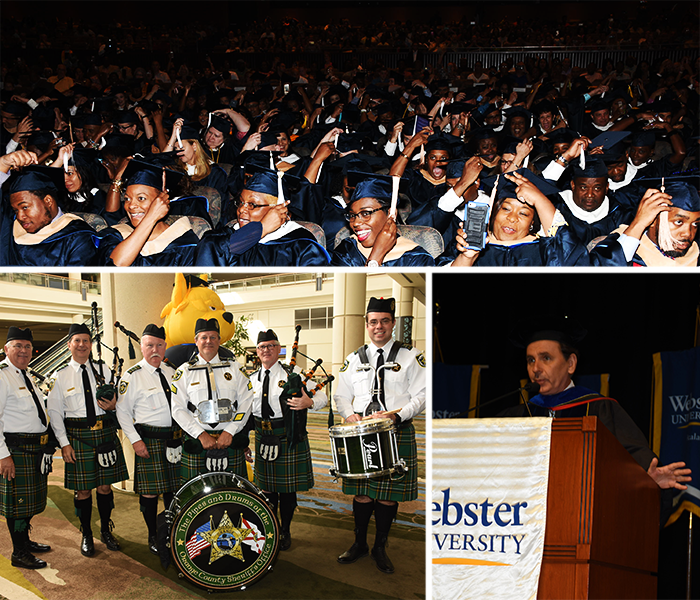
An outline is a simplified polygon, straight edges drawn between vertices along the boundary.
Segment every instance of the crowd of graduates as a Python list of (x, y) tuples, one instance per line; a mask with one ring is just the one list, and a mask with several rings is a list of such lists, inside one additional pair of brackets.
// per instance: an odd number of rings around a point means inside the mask
[(698, 64), (695, 52), (680, 60), (661, 59), (651, 64), (630, 54), (628, 60), (577, 67), (569, 59), (533, 58), (516, 63), (506, 52), (498, 63), (424, 68), (420, 60), (391, 69), (383, 65), (325, 64), (317, 69), (276, 61), (267, 70), (202, 56), (179, 62), (120, 65), (117, 55), (103, 52), (99, 67), (81, 69), (66, 52), (65, 62), (44, 73), (35, 65), (3, 69), (0, 144), (1, 217), (0, 262), (6, 265), (340, 266), (655, 265), (697, 264), (699, 253), (695, 235), (700, 216), (698, 193)]

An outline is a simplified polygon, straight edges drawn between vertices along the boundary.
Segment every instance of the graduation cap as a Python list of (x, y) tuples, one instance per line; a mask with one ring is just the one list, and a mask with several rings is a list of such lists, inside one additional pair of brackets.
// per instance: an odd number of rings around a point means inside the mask
[(233, 125), (230, 120), (221, 116), (217, 114), (210, 114), (208, 128), (213, 128), (222, 133), (226, 137), (231, 136), (233, 131)]
[(443, 132), (433, 133), (427, 140), (425, 148), (426, 152), (430, 152), (434, 150), (442, 150), (450, 152), (452, 154), (463, 144), (459, 137), (443, 133)]
[(449, 161), (447, 165), (446, 174), (446, 179), (457, 179), (461, 178), (465, 164), (467, 159), (455, 159)]
[(153, 102), (157, 102), (159, 100), (168, 105), (172, 104), (173, 100), (168, 94), (159, 89), (155, 92), (151, 98)]
[(112, 133), (104, 136), (105, 144), (101, 149), (100, 152), (102, 156), (112, 156), (125, 157), (133, 155), (135, 144), (135, 135), (116, 133)]
[(138, 185), (143, 185), (154, 188), (161, 191), (163, 187), (163, 172), (166, 176), (165, 186), (167, 190), (171, 190), (175, 188), (185, 174), (170, 168), (165, 168), (162, 163), (162, 154), (159, 155), (153, 155), (154, 157), (158, 156), (161, 161), (160, 165), (153, 157), (150, 162), (140, 158), (134, 158), (130, 161), (124, 172), (124, 178), (127, 179), (127, 186)]
[[(355, 188), (349, 204), (349, 205), (360, 199), (369, 197), (377, 199), (383, 206), (390, 206), (392, 199), (393, 181), (393, 177), (386, 175), (348, 171), (348, 185)], [(401, 184), (405, 184), (408, 180), (401, 178), (399, 182), (401, 190)]]
[(27, 104), (16, 101), (10, 101), (5, 104), (2, 108), (3, 112), (7, 113), (19, 118), (24, 118), (29, 114), (30, 110)]
[(272, 170), (255, 164), (247, 165), (246, 172), (251, 174), (244, 184), (243, 189), (269, 195), (277, 198), (277, 204), (289, 199), (292, 194), (299, 190), (302, 181), (299, 178), (281, 171)]
[(561, 144), (566, 143), (571, 144), (577, 137), (576, 132), (567, 128), (562, 128), (551, 131), (547, 135), (548, 140), (548, 144), (552, 147), (557, 144)]
[(662, 178), (643, 178), (635, 180), (634, 183), (644, 190), (649, 189), (659, 189), (664, 188), (663, 191), (671, 196), (673, 206), (691, 212), (700, 212), (700, 197), (698, 193), (698, 187), (700, 184), (700, 171), (686, 172)]
[(56, 195), (65, 191), (65, 183), (63, 170), (58, 168), (48, 167), (36, 165), (29, 165), (17, 173), (12, 179), (9, 188), (9, 194), (26, 191), (36, 191), (43, 190)]
[(72, 162), (77, 167), (81, 169), (89, 169), (94, 166), (98, 157), (98, 152), (94, 149), (77, 146), (73, 149), (69, 163)]
[[(521, 168), (515, 171), (526, 178), (531, 182), (546, 196), (555, 195), (559, 193), (559, 189), (547, 181), (538, 176), (528, 169)], [(498, 178), (498, 187), (496, 196), (498, 199), (507, 198), (517, 198), (516, 191), (517, 186), (503, 175)], [(496, 176), (489, 177), (480, 179), (482, 191), (490, 195), (497, 178)]]
[(32, 119), (34, 127), (36, 127), (41, 130), (51, 130), (53, 129), (56, 116), (54, 110), (48, 106), (40, 105), (32, 112)]
[(583, 340), (588, 332), (578, 322), (571, 318), (547, 315), (548, 316), (534, 316), (520, 322), (510, 334), (509, 339), (516, 347), (525, 348), (530, 344), (537, 341), (548, 340), (554, 341), (574, 347), (578, 346)]
[(395, 316), (395, 298), (381, 298), (371, 297), (367, 305), (366, 314), (371, 312), (388, 313), (394, 318)]
[(53, 134), (49, 131), (38, 131), (30, 134), (30, 135), (27, 139), (27, 146), (34, 146), (41, 149), (43, 152), (47, 150), (50, 143), (55, 139)]
[(656, 139), (653, 131), (636, 131), (631, 134), (629, 138), (630, 146), (635, 147), (654, 147)]
[(261, 139), (258, 147), (261, 149), (267, 147), (276, 145), (278, 143), (278, 139), (279, 133), (275, 132), (266, 131), (261, 134)]
[(532, 112), (536, 115), (540, 116), (539, 115), (546, 112), (550, 112), (554, 115), (558, 114), (559, 109), (558, 109), (557, 105), (550, 101), (545, 99), (539, 102), (532, 108)]
[(102, 116), (98, 112), (94, 113), (85, 114), (82, 121), (83, 126), (89, 125), (93, 125), (100, 126), (103, 124)]
[(523, 141), (513, 136), (507, 135), (502, 138), (499, 142), (499, 152), (501, 155), (506, 154), (515, 154), (517, 150), (517, 145)]
[(93, 112), (96, 113), (110, 112), (112, 109), (113, 101), (113, 97), (102, 97), (94, 99), (94, 107)]
[(573, 178), (608, 178), (608, 170), (604, 161), (592, 154), (586, 161), (585, 168), (582, 169), (578, 162), (572, 164), (572, 174)]
[(622, 143), (617, 143), (607, 148), (602, 155), (596, 155), (608, 165), (614, 164), (625, 160), (625, 156), (626, 146)]
[(479, 140), (495, 138), (498, 139), (502, 136), (500, 133), (495, 131), (492, 127), (487, 126), (474, 130), (470, 138), (470, 142), (475, 142)]
[(154, 337), (165, 340), (166, 339), (166, 335), (164, 327), (160, 327), (154, 324), (149, 324), (143, 329), (142, 336), (148, 335)]
[(532, 113), (523, 107), (521, 106), (513, 106), (505, 110), (506, 115), (509, 120), (519, 116), (524, 118), (528, 121), (530, 121), (532, 117)]
[(131, 110), (125, 111), (115, 111), (116, 113), (114, 120), (115, 123), (122, 124), (138, 124), (140, 120), (138, 116), (135, 112)]
[(337, 152), (346, 153), (355, 150), (359, 151), (363, 149), (363, 145), (368, 136), (364, 133), (346, 133), (344, 134), (339, 134), (336, 148)]
[(610, 110), (610, 104), (605, 100), (601, 98), (597, 97), (590, 100), (585, 107), (591, 114), (597, 112), (601, 110)]
[(292, 127), (298, 124), (303, 120), (303, 116), (301, 113), (292, 111), (282, 111), (273, 117), (269, 124), (268, 131), (277, 132), (277, 133), (286, 132)]
[(602, 133), (593, 139), (589, 145), (589, 148), (593, 148), (602, 146), (603, 150), (606, 150), (618, 144), (623, 140), (630, 135), (631, 132), (627, 131), (608, 131)]
[(448, 106), (446, 112), (449, 114), (456, 114), (467, 113), (474, 109), (474, 107), (466, 103), (462, 102), (454, 102)]

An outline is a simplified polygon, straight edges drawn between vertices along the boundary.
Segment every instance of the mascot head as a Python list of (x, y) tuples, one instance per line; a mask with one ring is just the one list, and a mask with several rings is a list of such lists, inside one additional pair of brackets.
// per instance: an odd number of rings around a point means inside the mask
[(219, 323), (222, 342), (232, 339), (235, 329), (232, 314), (225, 311), (225, 307), (218, 295), (208, 287), (208, 283), (201, 278), (190, 275), (186, 276), (178, 273), (175, 277), (175, 283), (170, 302), (163, 308), (160, 317), (164, 319), (163, 325), (166, 331), (166, 340), (168, 347), (194, 342), (194, 333), (196, 321), (201, 318), (206, 319), (216, 318)]

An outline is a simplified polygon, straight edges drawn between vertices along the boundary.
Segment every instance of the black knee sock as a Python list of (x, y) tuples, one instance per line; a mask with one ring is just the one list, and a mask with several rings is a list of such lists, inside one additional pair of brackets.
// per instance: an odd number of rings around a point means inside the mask
[(12, 541), (13, 547), (13, 552), (16, 553), (22, 552), (25, 548), (29, 538), (28, 519), (16, 519), (8, 517), (6, 520)]
[(168, 510), (174, 498), (174, 493), (172, 492), (165, 492), (167, 493), (163, 493), (163, 497), (164, 509)]
[(356, 537), (355, 542), (362, 546), (367, 546), (367, 531), (369, 522), (377, 504), (376, 502), (372, 501), (366, 503), (360, 502), (356, 499), (353, 499), (353, 512), (355, 523), (355, 533)]
[(385, 543), (393, 521), (395, 519), (398, 509), (398, 503), (387, 505), (376, 501), (374, 515), (375, 513), (376, 531), (375, 546), (383, 546)]
[(289, 531), (291, 522), (297, 505), (297, 500), (296, 493), (292, 492), (293, 493), (280, 493), (280, 518), (282, 531)]
[(74, 499), (74, 503), (76, 515), (80, 519), (82, 535), (88, 536), (92, 536), (91, 522), (92, 508), (92, 497), (89, 497), (83, 500)]
[(157, 533), (157, 518), (158, 498), (156, 497), (151, 498), (149, 497), (140, 496), (139, 501), (140, 507), (143, 517), (148, 529), (148, 537), (155, 537)]
[(101, 531), (108, 532), (113, 528), (113, 524), (111, 522), (111, 512), (114, 507), (113, 492), (111, 491), (107, 494), (96, 493), (97, 501), (97, 506), (100, 517), (101, 527)]

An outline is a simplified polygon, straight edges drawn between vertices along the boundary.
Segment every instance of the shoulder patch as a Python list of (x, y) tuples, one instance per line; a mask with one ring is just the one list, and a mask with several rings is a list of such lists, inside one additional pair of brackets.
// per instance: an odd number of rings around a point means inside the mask
[(119, 394), (123, 396), (126, 392), (129, 384), (129, 382), (123, 380), (120, 382), (119, 389)]
[(184, 372), (180, 369), (178, 369), (175, 373), (172, 379), (173, 382), (177, 381), (182, 377), (183, 373)]
[[(349, 361), (350, 360), (346, 359), (343, 364), (343, 365), (340, 370), (340, 372), (346, 372), (349, 366)], [(356, 351), (355, 354), (357, 353)]]
[(416, 360), (421, 367), (424, 368), (426, 367), (425, 359), (424, 354), (421, 352), (416, 355)]
[(142, 368), (140, 364), (139, 366), (138, 364), (134, 366), (127, 370), (127, 373), (131, 374), (141, 369)]
[(402, 342), (401, 347), (408, 350), (412, 350), (413, 348), (413, 346), (409, 343), (403, 343)]
[(241, 366), (240, 365), (239, 370), (246, 378), (249, 378), (248, 374), (243, 366)]
[(58, 372), (68, 367), (69, 365), (69, 363), (66, 363), (66, 364), (60, 367), (55, 371)]
[(224, 378), (228, 381), (232, 380), (233, 376), (229, 372), (225, 372), (224, 374)]

